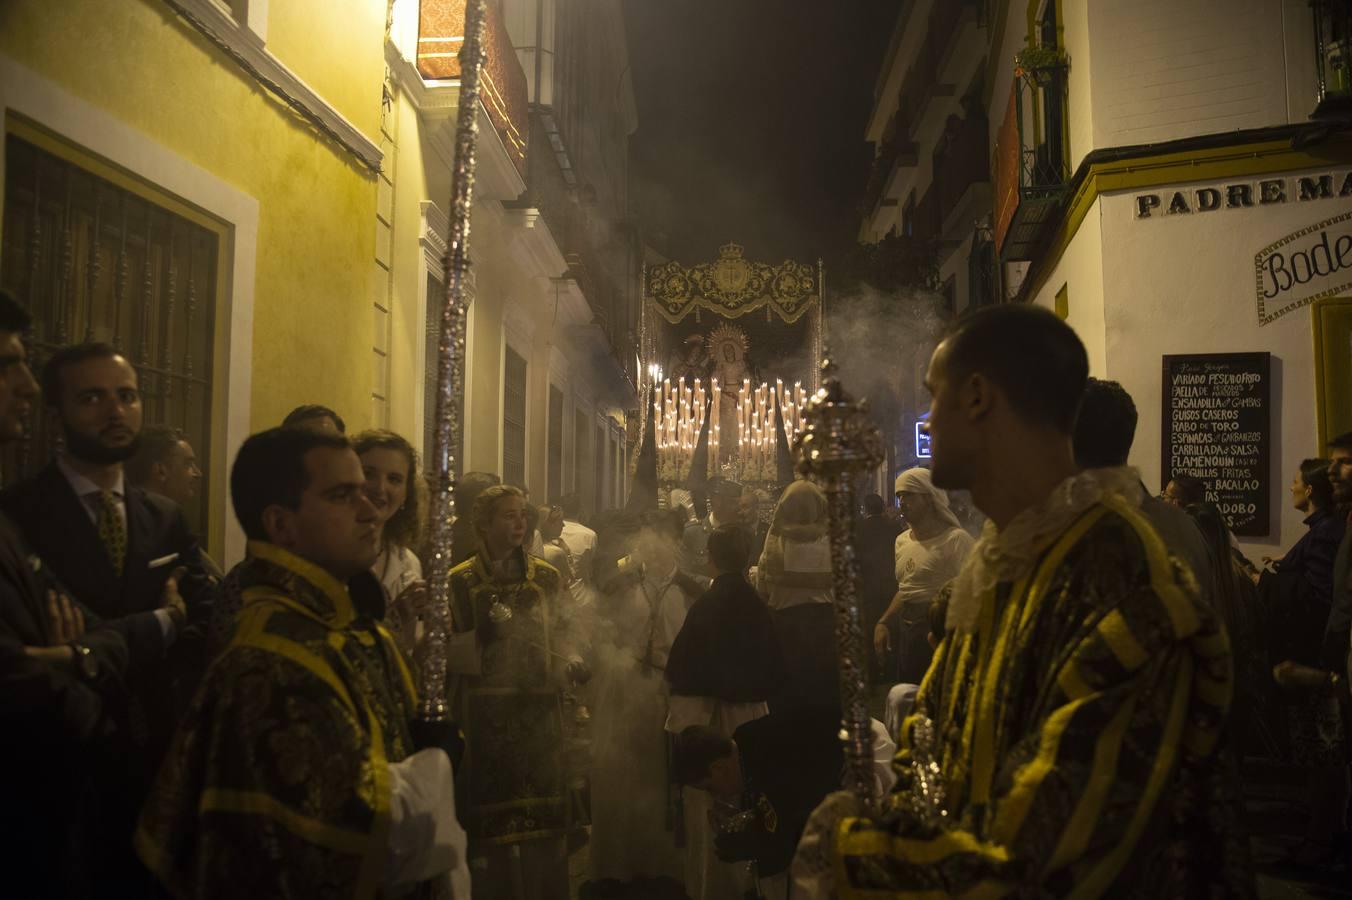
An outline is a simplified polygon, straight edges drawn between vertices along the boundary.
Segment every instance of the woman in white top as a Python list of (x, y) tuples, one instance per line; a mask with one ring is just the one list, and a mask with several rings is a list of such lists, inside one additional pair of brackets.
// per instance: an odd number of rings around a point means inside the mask
[(562, 508), (556, 505), (539, 507), (537, 513), (537, 528), (542, 544), (542, 558), (560, 572), (564, 584), (571, 589), (576, 578), (571, 552), (561, 537), (564, 525), (564, 518)]
[[(928, 468), (912, 468), (897, 476), (895, 488), (902, 514), (910, 528), (896, 539), (895, 552), (898, 592), (875, 628), (874, 641), (879, 658), (896, 647), (898, 682), (920, 684), (934, 653), (928, 641), (928, 614), (930, 605), (943, 587), (957, 575), (967, 554), (975, 543), (950, 509), (946, 493), (933, 485)], [(894, 623), (898, 632), (894, 643), (891, 628)]]
[(355, 436), (353, 444), (361, 460), (366, 479), (364, 492), (375, 507), (382, 527), (381, 552), (372, 569), (384, 589), (386, 604), (385, 623), (408, 658), (412, 661), (417, 635), (417, 614), (425, 589), (419, 559), (411, 549), (420, 543), (426, 512), (426, 489), (418, 469), (418, 454), (408, 441), (399, 435), (385, 430), (369, 430)]

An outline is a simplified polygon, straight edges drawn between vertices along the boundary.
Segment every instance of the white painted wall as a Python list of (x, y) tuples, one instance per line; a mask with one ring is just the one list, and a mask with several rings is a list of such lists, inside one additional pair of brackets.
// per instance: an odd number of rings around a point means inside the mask
[(1055, 268), (1035, 299), (1036, 303), (1050, 309), (1054, 308), (1056, 294), (1064, 284), (1068, 292), (1068, 322), (1084, 342), (1090, 363), (1090, 373), (1096, 377), (1108, 378), (1109, 364), (1105, 335), (1105, 299), (1104, 242), (1101, 219), (1101, 202), (1096, 200)]
[(1243, 545), (1254, 560), (1289, 548), (1304, 532), (1301, 514), (1289, 506), (1287, 486), (1300, 459), (1317, 454), (1315, 396), (1310, 310), (1298, 309), (1265, 326), (1258, 326), (1253, 255), (1275, 240), (1344, 210), (1337, 199), (1135, 220), (1135, 190), (1101, 197), (1102, 246), (1112, 250), (1104, 255), (1106, 372), (1130, 390), (1142, 415), (1131, 462), (1140, 467), (1150, 488), (1159, 488), (1161, 421), (1161, 356), (1165, 354), (1268, 351), (1273, 355), (1272, 467), (1269, 484), (1273, 529), (1271, 537), (1247, 539)]
[(1069, 131), (1069, 171), (1074, 172), (1081, 161), (1094, 146), (1093, 138), (1094, 108), (1091, 92), (1091, 77), (1094, 84), (1102, 83), (1095, 77), (1094, 66), (1095, 55), (1092, 48), (1093, 18), (1097, 13), (1097, 5), (1086, 2), (1069, 2), (1062, 5), (1063, 42), (1069, 62), (1067, 112)]
[[(1092, 62), (1093, 146), (1106, 147), (1164, 141), (1191, 136), (1274, 125), (1288, 121), (1283, 30), (1283, 0), (1097, 0), (1089, 22)], [(1066, 10), (1083, 4), (1065, 3)]]

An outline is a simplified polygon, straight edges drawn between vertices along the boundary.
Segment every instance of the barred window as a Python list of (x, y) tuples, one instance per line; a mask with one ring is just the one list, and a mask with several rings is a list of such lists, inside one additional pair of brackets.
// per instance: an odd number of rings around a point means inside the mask
[(502, 478), (504, 483), (520, 487), (525, 487), (526, 422), (527, 361), (511, 347), (507, 345), (504, 372), (503, 433), (503, 465)]
[[(0, 284), (25, 305), (35, 319), (28, 349), (36, 372), (57, 348), (72, 343), (103, 340), (118, 348), (138, 369), (145, 425), (160, 424), (183, 429), (205, 473), (212, 467), (212, 374), (222, 229), (206, 227), (203, 217), (171, 198), (19, 121), (11, 120), (6, 136), (2, 258), (0, 262)], [(46, 465), (54, 453), (57, 435), (37, 410), (25, 440), (3, 452), (6, 484), (28, 477)], [(210, 520), (211, 498), (206, 490), (185, 513), (204, 537)]]

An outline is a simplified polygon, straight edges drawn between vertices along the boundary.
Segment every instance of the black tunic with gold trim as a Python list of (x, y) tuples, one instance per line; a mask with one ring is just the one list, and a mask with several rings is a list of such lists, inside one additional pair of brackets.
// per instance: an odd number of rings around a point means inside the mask
[[(845, 898), (900, 897), (1242, 897), (1253, 895), (1252, 875), (1238, 820), (1237, 785), (1221, 745), (1232, 689), (1232, 663), (1224, 629), (1151, 526), (1123, 497), (1109, 493), (1079, 516), (1017, 581), (1000, 581), (981, 599), (976, 629), (951, 631), (938, 650), (917, 700), (916, 712), (903, 725), (897, 764), (900, 781), (879, 819), (844, 818), (833, 828), (830, 858), (839, 895)], [(927, 777), (944, 790), (920, 789)]]
[(140, 856), (175, 896), (201, 898), (371, 898), (379, 894), (386, 854), (390, 812), (389, 764), (403, 760), (412, 750), (407, 724), (415, 708), (414, 689), (407, 669), (389, 633), (372, 618), (358, 612), (346, 586), (316, 566), (271, 544), (250, 542), (250, 557), (240, 568), (243, 603), (231, 641), (209, 671), (182, 724), (142, 815), (135, 843)]
[(562, 708), (566, 660), (573, 657), (573, 642), (558, 603), (561, 580), (558, 571), (540, 559), (522, 552), (494, 565), (480, 554), (456, 566), (450, 573), (453, 628), (459, 632), (474, 631), (481, 661), (480, 675), (459, 675), (454, 686), (455, 701), (468, 749), (457, 781), (462, 821), (474, 845), (508, 844), (539, 838), (563, 836), (571, 828)]

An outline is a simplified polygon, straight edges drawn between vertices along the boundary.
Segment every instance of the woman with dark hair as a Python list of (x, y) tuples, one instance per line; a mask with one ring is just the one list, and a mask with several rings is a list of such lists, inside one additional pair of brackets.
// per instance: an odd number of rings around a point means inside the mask
[(1309, 771), (1308, 792), (1310, 815), (1304, 842), (1293, 856), (1294, 863), (1315, 864), (1332, 860), (1336, 856), (1338, 835), (1346, 826), (1345, 814), (1352, 787), (1348, 778), (1349, 740), (1339, 705), (1337, 680), (1346, 663), (1346, 640), (1336, 647), (1325, 640), (1332, 605), (1334, 560), (1345, 529), (1345, 519), (1336, 512), (1328, 470), (1330, 461), (1319, 458), (1303, 460), (1291, 486), (1293, 506), (1306, 514), (1307, 532), (1286, 555), (1257, 579), (1272, 643), (1269, 657), (1275, 682), (1285, 690), (1291, 760)]
[(415, 552), (420, 543), (426, 515), (427, 492), (418, 467), (418, 453), (407, 440), (394, 432), (378, 429), (361, 432), (353, 440), (353, 446), (361, 460), (366, 480), (364, 492), (380, 516), (382, 550), (372, 569), (384, 589), (386, 605), (385, 622), (409, 660), (413, 658), (417, 627), (417, 606), (425, 590), (420, 562)]

